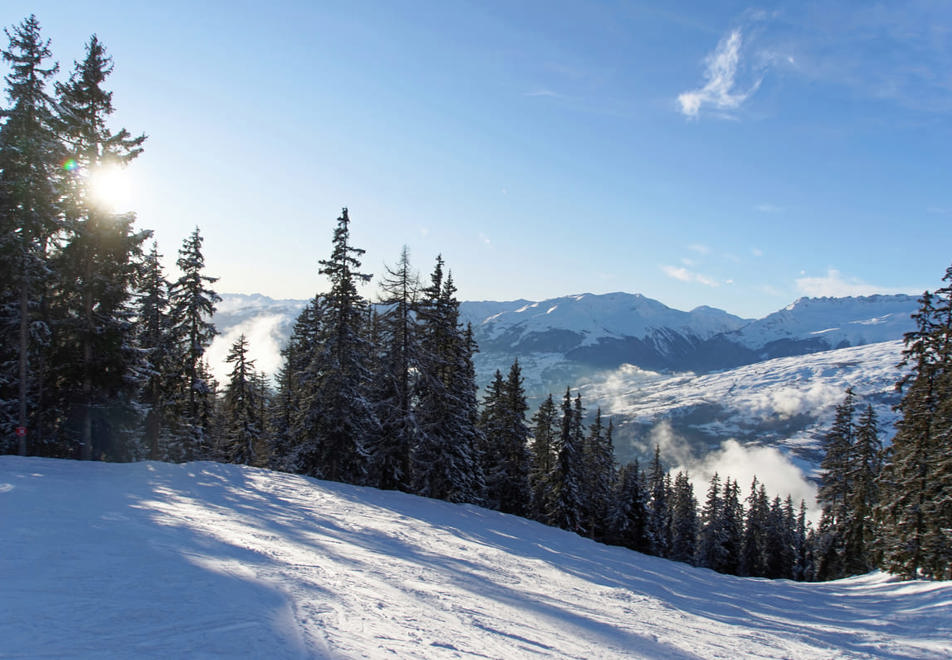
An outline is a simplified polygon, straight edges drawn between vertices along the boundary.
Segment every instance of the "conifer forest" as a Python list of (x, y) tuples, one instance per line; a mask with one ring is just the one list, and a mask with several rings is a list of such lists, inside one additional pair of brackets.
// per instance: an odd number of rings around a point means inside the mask
[[(114, 462), (207, 460), (243, 464), (484, 507), (532, 519), (600, 541), (734, 575), (813, 581), (836, 579), (881, 568), (905, 578), (952, 579), (952, 266), (921, 296), (915, 331), (906, 334), (896, 431), (881, 428), (873, 409), (848, 389), (824, 438), (819, 478), (819, 522), (809, 523), (805, 503), (767, 495), (767, 483), (741, 484), (715, 475), (699, 500), (688, 473), (671, 474), (656, 450), (653, 460), (616, 465), (612, 420), (570, 387), (529, 410), (518, 360), (504, 373), (497, 371), (484, 392), (477, 389), (472, 328), (461, 323), (453, 271), (438, 255), (426, 276), (419, 277), (408, 248), (395, 246), (393, 264), (374, 277), (362, 269), (363, 250), (352, 243), (348, 210), (343, 208), (316, 271), (327, 283), (297, 317), (278, 374), (258, 371), (243, 335), (230, 347), (228, 381), (216, 383), (204, 355), (217, 330), (209, 321), (219, 300), (213, 275), (206, 272), (201, 231), (197, 227), (178, 247), (175, 274), (164, 272), (161, 249), (131, 213), (115, 213), (97, 199), (87, 184), (98, 171), (130, 165), (149, 143), (137, 130), (111, 129), (120, 103), (108, 88), (113, 62), (98, 37), (90, 37), (81, 59), (61, 73), (34, 15), (7, 29), (3, 58), (8, 67), (0, 128), (0, 453)], [(360, 292), (371, 281), (378, 291), (371, 300)]]

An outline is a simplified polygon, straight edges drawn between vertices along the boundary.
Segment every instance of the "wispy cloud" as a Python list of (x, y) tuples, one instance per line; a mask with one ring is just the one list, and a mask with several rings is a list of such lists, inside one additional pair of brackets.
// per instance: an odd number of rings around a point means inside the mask
[(785, 210), (781, 207), (773, 204), (767, 203), (763, 203), (755, 206), (754, 209), (762, 213), (774, 214), (783, 212)]
[(704, 75), (706, 82), (701, 88), (679, 94), (678, 100), (682, 114), (691, 118), (697, 118), (703, 107), (708, 106), (719, 111), (738, 109), (760, 85), (760, 80), (755, 81), (745, 92), (737, 89), (736, 78), (741, 57), (742, 35), (740, 29), (734, 29), (719, 42), (715, 50), (705, 58), (706, 69)]
[(829, 268), (825, 276), (806, 276), (795, 279), (796, 288), (801, 295), (812, 297), (831, 297), (866, 296), (880, 294), (916, 293), (903, 288), (878, 286), (864, 282), (857, 278), (846, 278), (837, 269)]
[(707, 255), (711, 252), (711, 248), (706, 245), (698, 243), (687, 245), (687, 250), (688, 249), (699, 254)]
[(560, 98), (564, 98), (563, 95), (550, 89), (544, 88), (536, 88), (526, 92), (522, 95), (529, 97), (541, 97)]
[(487, 246), (491, 247), (492, 245), (491, 239), (486, 235), (484, 233), (480, 232), (478, 235), (479, 240), (484, 244)]
[(667, 276), (683, 282), (696, 283), (711, 287), (715, 287), (720, 286), (718, 282), (702, 274), (680, 267), (665, 265), (660, 267)]

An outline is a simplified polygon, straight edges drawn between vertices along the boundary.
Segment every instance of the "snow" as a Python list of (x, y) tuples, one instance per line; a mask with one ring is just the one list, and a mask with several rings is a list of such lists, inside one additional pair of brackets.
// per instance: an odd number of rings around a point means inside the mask
[[(689, 312), (679, 311), (642, 295), (617, 292), (606, 294), (576, 294), (511, 308), (508, 303), (498, 303), (509, 307), (501, 311), (487, 307), (485, 302), (475, 306), (471, 303), (463, 303), (461, 310), (465, 318), (472, 319), (475, 325), (483, 325), (489, 337), (497, 337), (504, 333), (516, 331), (523, 337), (532, 333), (543, 333), (553, 329), (567, 330), (584, 336), (583, 345), (593, 345), (600, 337), (647, 337), (657, 330), (667, 327), (703, 340), (720, 333), (736, 330), (745, 325), (747, 321), (711, 307), (700, 307)], [(477, 313), (493, 312), (480, 318)]]
[(109, 464), (1, 456), (0, 475), (0, 655), (37, 657), (502, 658), (943, 658), (952, 656), (952, 583), (896, 583), (881, 573), (819, 585), (735, 578), (602, 545), (522, 519), (477, 508), (244, 467), (215, 464)]
[(604, 412), (622, 419), (647, 421), (665, 418), (694, 407), (714, 403), (719, 406), (718, 417), (709, 424), (711, 433), (727, 439), (747, 427), (775, 420), (786, 420), (799, 415), (809, 416), (810, 422), (795, 434), (779, 440), (778, 445), (797, 450), (815, 448), (817, 440), (832, 421), (835, 406), (841, 402), (847, 387), (852, 385), (863, 405), (870, 401), (876, 410), (883, 437), (890, 437), (896, 415), (890, 405), (897, 381), (903, 373), (895, 366), (901, 361), (903, 341), (895, 340), (792, 357), (778, 358), (711, 374), (678, 373), (663, 374), (646, 371), (630, 365), (592, 377), (582, 387), (586, 399), (600, 402)]
[(835, 298), (801, 298), (783, 309), (753, 322), (736, 332), (730, 333), (727, 337), (755, 350), (765, 346), (770, 342), (785, 339), (802, 339), (820, 335), (833, 347), (850, 346), (874, 343), (900, 338), (904, 333), (914, 328), (910, 317), (918, 308), (917, 298), (911, 296), (898, 294)]

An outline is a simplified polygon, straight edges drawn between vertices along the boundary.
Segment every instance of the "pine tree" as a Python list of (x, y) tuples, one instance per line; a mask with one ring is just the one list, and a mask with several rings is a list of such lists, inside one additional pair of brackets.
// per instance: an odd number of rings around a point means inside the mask
[(725, 480), (721, 528), (725, 537), (723, 543), (725, 562), (722, 572), (733, 575), (740, 575), (742, 570), (741, 556), (744, 545), (744, 525), (745, 513), (740, 500), (740, 488), (736, 480)]
[(622, 467), (619, 473), (617, 484), (616, 503), (613, 530), (613, 541), (630, 549), (641, 552), (648, 552), (650, 548), (647, 526), (648, 522), (648, 495), (644, 477), (636, 460)]
[(671, 546), (669, 556), (672, 560), (688, 563), (694, 563), (697, 550), (697, 541), (699, 529), (697, 515), (697, 502), (687, 473), (679, 472), (676, 476), (672, 492), (671, 511)]
[(876, 416), (872, 405), (868, 405), (857, 422), (847, 478), (850, 486), (846, 504), (849, 514), (843, 534), (844, 557), (843, 562), (845, 575), (855, 575), (870, 572), (879, 562), (874, 550), (876, 533), (873, 512), (878, 503), (877, 483), (881, 469), (882, 446), (879, 438)]
[(881, 531), (882, 566), (907, 578), (952, 578), (952, 413), (952, 266), (942, 279), (947, 284), (931, 295), (927, 290), (920, 300), (920, 309), (913, 317), (917, 328), (905, 335), (905, 348), (900, 366), (908, 371), (896, 386), (904, 395), (897, 407), (901, 415), (892, 446), (888, 449), (879, 485), (880, 504), (876, 512)]
[(520, 366), (515, 359), (505, 380), (498, 370), (488, 389), (480, 419), (480, 428), (483, 438), (482, 461), (486, 484), (486, 504), (505, 513), (526, 516), (530, 510), (529, 465), (530, 461), (528, 443), (529, 432), (525, 417), (527, 407)]
[(197, 227), (183, 243), (176, 263), (181, 274), (171, 288), (170, 299), (172, 330), (176, 347), (177, 374), (175, 408), (179, 424), (176, 431), (179, 438), (177, 446), (170, 447), (170, 460), (185, 461), (207, 458), (211, 452), (208, 414), (212, 393), (207, 379), (202, 376), (201, 366), (205, 351), (217, 332), (210, 319), (220, 298), (210, 287), (218, 279), (203, 274), (205, 264), (202, 249), (203, 240)]
[(769, 517), (769, 502), (764, 485), (759, 483), (755, 475), (752, 482), (751, 489), (746, 502), (748, 502), (744, 527), (743, 542), (741, 550), (741, 569), (744, 575), (755, 577), (767, 577), (767, 569), (768, 535)]
[(225, 362), (233, 365), (225, 391), (223, 406), (224, 425), (220, 455), (226, 462), (250, 465), (259, 465), (264, 454), (262, 438), (264, 423), (260, 401), (261, 385), (254, 368), (254, 361), (248, 358), (248, 343), (243, 333), (232, 345)]
[(134, 213), (113, 213), (91, 195), (87, 181), (101, 169), (124, 166), (140, 154), (145, 136), (133, 137), (124, 129), (114, 133), (105, 124), (113, 110), (112, 95), (101, 86), (112, 70), (112, 62), (95, 35), (87, 44), (85, 60), (77, 64), (67, 83), (57, 85), (59, 115), (56, 123), (74, 167), (65, 182), (67, 244), (53, 262), (58, 278), (52, 306), (57, 325), (53, 329), (55, 377), (60, 409), (67, 411), (59, 428), (60, 436), (78, 449), (78, 457), (126, 460), (137, 457), (140, 450), (130, 442), (139, 415), (134, 402), (143, 376), (142, 354), (134, 344), (133, 312), (130, 299), (141, 256), (141, 244), (151, 233), (133, 231)]
[[(43, 372), (39, 359), (40, 350), (44, 349), (49, 332), (40, 312), (49, 282), (47, 263), (50, 249), (61, 227), (55, 171), (62, 151), (53, 126), (52, 100), (46, 90), (46, 82), (58, 69), (58, 65), (43, 64), (51, 55), (48, 40), (42, 40), (38, 20), (32, 15), (11, 31), (4, 30), (10, 44), (1, 57), (12, 66), (12, 73), (5, 77), (9, 108), (0, 112), (7, 119), (0, 129), (0, 283), (0, 404), (0, 438), (11, 438), (14, 426), (35, 429), (38, 390)], [(20, 435), (15, 449), (21, 456), (28, 453), (28, 436)]]
[(725, 572), (728, 563), (727, 550), (725, 546), (726, 538), (726, 531), (724, 527), (724, 503), (722, 499), (719, 474), (715, 473), (710, 483), (701, 516), (701, 524), (697, 552), (697, 565), (721, 572)]
[(771, 503), (767, 515), (767, 523), (765, 533), (765, 577), (772, 579), (791, 579), (793, 575), (793, 569), (795, 561), (794, 550), (794, 531), (795, 519), (791, 500), (788, 495), (786, 506), (777, 495)]
[(582, 481), (585, 527), (591, 539), (602, 540), (607, 536), (615, 487), (616, 470), (612, 437), (613, 433), (613, 425), (610, 419), (607, 427), (603, 427), (601, 409), (599, 408), (583, 445), (583, 459), (586, 478)]
[(330, 259), (320, 261), (320, 273), (329, 279), (331, 286), (323, 301), (322, 320), (315, 346), (315, 350), (305, 371), (306, 389), (302, 408), (303, 418), (302, 435), (296, 439), (296, 470), (320, 478), (349, 483), (363, 483), (366, 475), (366, 454), (364, 439), (377, 435), (379, 425), (369, 398), (371, 349), (365, 331), (369, 303), (357, 292), (357, 284), (371, 280), (371, 275), (359, 272), (361, 264), (359, 258), (365, 251), (350, 245), (349, 213), (344, 207), (335, 228)]
[(141, 271), (139, 287), (140, 295), (136, 312), (137, 343), (146, 354), (146, 381), (142, 391), (141, 399), (147, 410), (145, 422), (145, 444), (150, 460), (167, 460), (167, 452), (163, 438), (163, 430), (166, 426), (167, 404), (174, 393), (173, 388), (175, 380), (175, 345), (169, 306), (169, 284), (164, 275), (157, 247), (154, 242), (151, 251), (147, 254)]
[(811, 532), (806, 519), (807, 508), (805, 500), (801, 500), (796, 516), (796, 520), (794, 528), (794, 563), (792, 571), (793, 579), (799, 581), (810, 581), (814, 579), (814, 570), (807, 538)]
[(451, 501), (475, 503), (481, 501), (484, 485), (478, 453), (479, 439), (475, 376), (472, 357), (476, 347), (470, 331), (461, 330), (459, 322), (459, 307), (451, 275), (444, 278), (442, 258), (438, 257), (429, 286), (422, 291), (419, 312), (421, 327), (421, 370), (416, 384), (417, 418), (420, 429), (420, 439), (411, 456), (414, 490), (419, 495)]
[(649, 507), (648, 531), (651, 547), (651, 554), (661, 557), (668, 557), (671, 549), (671, 506), (670, 502), (671, 488), (670, 479), (660, 460), (660, 447), (656, 445), (653, 462), (648, 477), (648, 486), (650, 494)]
[(824, 457), (821, 463), (821, 484), (817, 498), (822, 508), (816, 546), (817, 576), (820, 580), (836, 579), (846, 575), (845, 558), (846, 529), (851, 525), (852, 513), (849, 506), (853, 484), (850, 478), (855, 439), (855, 398), (852, 388), (847, 388), (844, 401), (837, 406), (831, 430), (824, 437)]
[(583, 436), (580, 396), (576, 398), (574, 407), (570, 391), (567, 387), (561, 408), (560, 432), (556, 446), (557, 457), (551, 477), (546, 510), (547, 519), (553, 526), (583, 534), (583, 505), (581, 483), (584, 477), (580, 440)]
[(533, 427), (530, 448), (530, 466), (529, 481), (531, 492), (531, 518), (542, 522), (546, 521), (546, 505), (552, 485), (551, 480), (556, 466), (559, 426), (558, 409), (550, 393), (539, 407), (532, 419)]
[(419, 441), (420, 431), (417, 422), (413, 395), (416, 375), (421, 367), (420, 331), (415, 313), (419, 286), (417, 275), (410, 266), (409, 251), (404, 245), (397, 267), (388, 269), (380, 284), (381, 293), (379, 303), (383, 310), (377, 324), (377, 341), (379, 355), (373, 379), (372, 396), (375, 413), (380, 422), (380, 433), (370, 440), (368, 447), (369, 461), (368, 484), (381, 488), (409, 491), (411, 487), (410, 460), (411, 451)]
[(312, 356), (317, 351), (317, 342), (321, 333), (323, 301), (322, 295), (317, 295), (305, 305), (295, 321), (287, 344), (282, 350), (283, 363), (277, 375), (277, 391), (270, 406), (269, 416), (271, 433), (269, 443), (270, 468), (291, 471), (296, 471), (296, 452), (300, 441), (307, 437), (308, 411), (305, 407), (306, 394), (311, 383), (307, 370)]

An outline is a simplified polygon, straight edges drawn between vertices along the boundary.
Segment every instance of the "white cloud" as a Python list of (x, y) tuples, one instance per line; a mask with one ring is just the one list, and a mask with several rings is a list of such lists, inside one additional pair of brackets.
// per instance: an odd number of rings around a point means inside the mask
[(713, 287), (719, 286), (718, 282), (704, 275), (687, 269), (682, 267), (678, 267), (667, 265), (661, 266), (661, 268), (664, 273), (670, 277), (680, 281), (698, 283), (706, 286)]
[(804, 499), (809, 510), (808, 517), (815, 520), (820, 515), (816, 503), (816, 486), (808, 480), (799, 467), (777, 448), (760, 446), (744, 446), (734, 439), (723, 441), (718, 449), (710, 452), (701, 458), (695, 457), (688, 441), (674, 431), (667, 421), (662, 421), (653, 428), (649, 436), (650, 450), (658, 447), (662, 463), (672, 466), (671, 473), (686, 472), (690, 477), (698, 497), (702, 499), (714, 474), (718, 473), (722, 484), (728, 478), (738, 482), (743, 496), (747, 495), (754, 476), (764, 485), (771, 499), (776, 496), (784, 498), (789, 494), (797, 506)]
[(697, 243), (686, 246), (688, 247), (686, 248), (697, 253), (706, 255), (711, 252), (711, 248), (706, 245), (698, 243)]
[(756, 257), (762, 257), (764, 253), (762, 249), (756, 248), (751, 248), (751, 254)]
[(486, 235), (484, 233), (480, 232), (478, 235), (480, 241), (487, 246), (491, 247), (492, 245), (491, 239)]
[(735, 29), (719, 42), (714, 52), (705, 57), (706, 69), (704, 76), (706, 83), (699, 89), (682, 93), (678, 97), (681, 113), (695, 119), (705, 105), (721, 111), (737, 109), (759, 86), (760, 80), (755, 81), (747, 91), (737, 91), (735, 79), (740, 61), (740, 52), (742, 44), (742, 38), (740, 29)]
[(524, 96), (531, 97), (540, 97), (563, 98), (563, 95), (549, 89), (545, 88), (537, 88), (530, 91), (524, 93)]
[(880, 294), (915, 293), (906, 289), (893, 287), (885, 287), (866, 283), (857, 278), (845, 278), (837, 269), (829, 268), (825, 276), (813, 277), (805, 276), (805, 272), (801, 271), (804, 276), (795, 280), (797, 290), (802, 295), (810, 297), (832, 297), (865, 296)]
[(232, 365), (226, 363), (225, 359), (233, 343), (244, 333), (248, 344), (248, 357), (255, 362), (254, 366), (257, 371), (263, 372), (272, 377), (276, 374), (283, 360), (280, 352), (284, 337), (281, 325), (286, 322), (286, 318), (279, 314), (264, 314), (257, 315), (230, 328), (226, 333), (216, 336), (206, 351), (205, 356), (216, 379), (223, 387), (228, 381)]
[(803, 499), (808, 507), (810, 518), (816, 520), (819, 515), (816, 499), (817, 487), (806, 479), (802, 471), (786, 456), (775, 447), (745, 447), (732, 438), (721, 443), (720, 448), (701, 459), (678, 464), (674, 471), (682, 470), (688, 473), (696, 486), (695, 490), (702, 499), (708, 483), (716, 472), (723, 482), (728, 478), (738, 481), (744, 497), (747, 493), (755, 475), (759, 482), (764, 484), (770, 497), (791, 495), (796, 506)]

